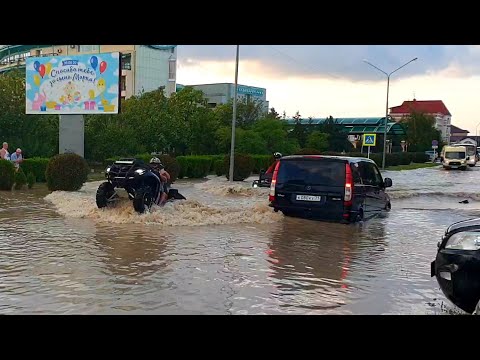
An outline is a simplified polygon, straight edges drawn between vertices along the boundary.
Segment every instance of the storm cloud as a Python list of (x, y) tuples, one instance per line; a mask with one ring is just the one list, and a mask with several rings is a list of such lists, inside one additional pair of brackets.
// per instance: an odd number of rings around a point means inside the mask
[[(447, 76), (466, 77), (480, 74), (480, 50), (479, 46), (457, 45), (450, 46), (444, 45), (240, 45), (240, 59), (259, 62), (271, 75), (286, 76), (295, 76), (309, 78), (321, 78), (344, 79), (356, 81), (370, 81), (383, 80), (385, 76), (365, 63), (364, 58), (386, 72), (392, 71), (412, 59), (418, 57), (417, 61), (402, 69), (398, 76), (403, 78), (418, 75), (423, 75), (449, 69), (456, 69)], [(235, 58), (235, 45), (178, 45), (178, 58), (180, 66), (191, 66), (204, 61), (233, 62)]]

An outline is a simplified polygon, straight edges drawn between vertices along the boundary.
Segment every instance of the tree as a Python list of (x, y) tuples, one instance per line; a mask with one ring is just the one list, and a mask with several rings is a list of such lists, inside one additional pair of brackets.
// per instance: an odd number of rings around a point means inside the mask
[(307, 148), (315, 149), (321, 151), (325, 151), (329, 149), (329, 144), (328, 140), (329, 136), (328, 134), (322, 133), (319, 131), (313, 131), (308, 137), (308, 139), (306, 145)]
[(290, 133), (290, 137), (296, 139), (300, 147), (303, 148), (306, 146), (308, 135), (307, 125), (303, 124), (302, 123), (301, 115), (300, 114), (298, 110), (293, 118), (295, 123), (293, 129)]
[(281, 118), (280, 114), (276, 112), (275, 108), (272, 107), (266, 116), (266, 118), (271, 119), (275, 119), (277, 120)]
[(294, 139), (288, 137), (287, 125), (282, 121), (270, 118), (267, 118), (259, 120), (253, 125), (252, 129), (262, 137), (266, 144), (267, 153), (279, 152), (287, 154), (291, 154), (298, 149), (298, 142)]
[[(237, 102), (236, 126), (243, 128), (248, 128), (253, 125), (255, 121), (265, 116), (265, 112), (263, 102), (259, 100), (247, 100), (246, 98), (240, 98)], [(217, 116), (219, 123), (226, 126), (231, 126), (232, 121), (233, 117), (233, 102), (231, 99), (227, 104), (223, 104), (218, 106), (214, 110)]]
[(401, 123), (405, 124), (407, 141), (409, 145), (409, 151), (425, 151), (431, 149), (432, 139), (441, 142), (441, 132), (434, 128), (435, 120), (433, 116), (418, 112), (412, 112), (409, 116), (402, 119)]
[(21, 147), (27, 157), (40, 156), (50, 157), (58, 152), (58, 116), (50, 115), (25, 115), (25, 77), (18, 71), (13, 71), (0, 76), (0, 132), (2, 136), (1, 142), (5, 141), (9, 143), (12, 148), (16, 148)]
[(343, 126), (339, 124), (334, 120), (332, 116), (326, 118), (323, 124), (317, 125), (317, 130), (324, 134), (328, 134), (329, 150), (331, 151), (340, 152), (344, 151), (347, 152), (351, 150), (353, 146), (348, 139), (348, 135), (343, 130)]

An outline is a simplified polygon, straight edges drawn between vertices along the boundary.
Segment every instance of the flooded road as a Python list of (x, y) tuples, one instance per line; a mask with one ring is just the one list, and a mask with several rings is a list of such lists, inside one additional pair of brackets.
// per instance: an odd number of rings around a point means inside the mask
[[(253, 189), (247, 181), (230, 187), (224, 178), (211, 177), (208, 181), (180, 181), (175, 185), (188, 200), (170, 204), (149, 214), (137, 215), (128, 201), (122, 201), (113, 209), (100, 210), (95, 207), (94, 194), (99, 183), (89, 183), (78, 193), (55, 192), (51, 194), (39, 184), (32, 190), (0, 192), (0, 314), (442, 314), (459, 311), (445, 299), (434, 278), (430, 278), (430, 262), (435, 258), (436, 244), (448, 225), (455, 221), (480, 216), (480, 168), (447, 172), (437, 168), (383, 173), (394, 180), (390, 192), (393, 210), (384, 216), (354, 225), (335, 224), (284, 217), (267, 206), (268, 189)], [(468, 205), (458, 202), (469, 199)]]

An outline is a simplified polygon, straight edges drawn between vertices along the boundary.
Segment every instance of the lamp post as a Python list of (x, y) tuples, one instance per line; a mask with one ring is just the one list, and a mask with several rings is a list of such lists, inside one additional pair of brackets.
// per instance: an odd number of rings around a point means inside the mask
[(239, 54), (239, 44), (236, 47), (236, 56), (235, 79), (235, 85), (234, 90), (233, 109), (232, 127), (231, 146), (230, 163), (229, 174), (229, 182), (233, 184), (234, 164), (234, 160), (235, 138), (235, 129), (236, 121), (237, 99), (238, 77)]
[(479, 146), (478, 143), (478, 127), (480, 126), (480, 122), (479, 122), (476, 127), (475, 135), (476, 133), (475, 140), (477, 148)]
[(383, 154), (382, 167), (383, 171), (385, 169), (386, 149), (387, 130), (388, 118), (388, 110), (389, 90), (389, 86), (390, 76), (394, 73), (407, 65), (412, 62), (417, 60), (418, 58), (416, 57), (398, 68), (389, 73), (386, 72), (366, 60), (364, 60), (364, 62), (381, 72), (387, 76), (387, 86), (386, 107), (385, 122), (384, 135)]

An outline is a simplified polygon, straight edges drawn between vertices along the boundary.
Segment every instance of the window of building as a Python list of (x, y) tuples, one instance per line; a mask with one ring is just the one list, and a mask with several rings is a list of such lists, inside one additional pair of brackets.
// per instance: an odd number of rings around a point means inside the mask
[(100, 45), (80, 45), (80, 52), (99, 52), (100, 48)]
[(169, 80), (175, 80), (176, 76), (176, 60), (174, 59), (170, 59), (169, 62)]
[(127, 70), (131, 70), (131, 54), (129, 53), (127, 54), (122, 54), (121, 61), (121, 69)]
[(122, 91), (126, 91), (126, 76), (121, 76), (120, 81), (120, 90)]

